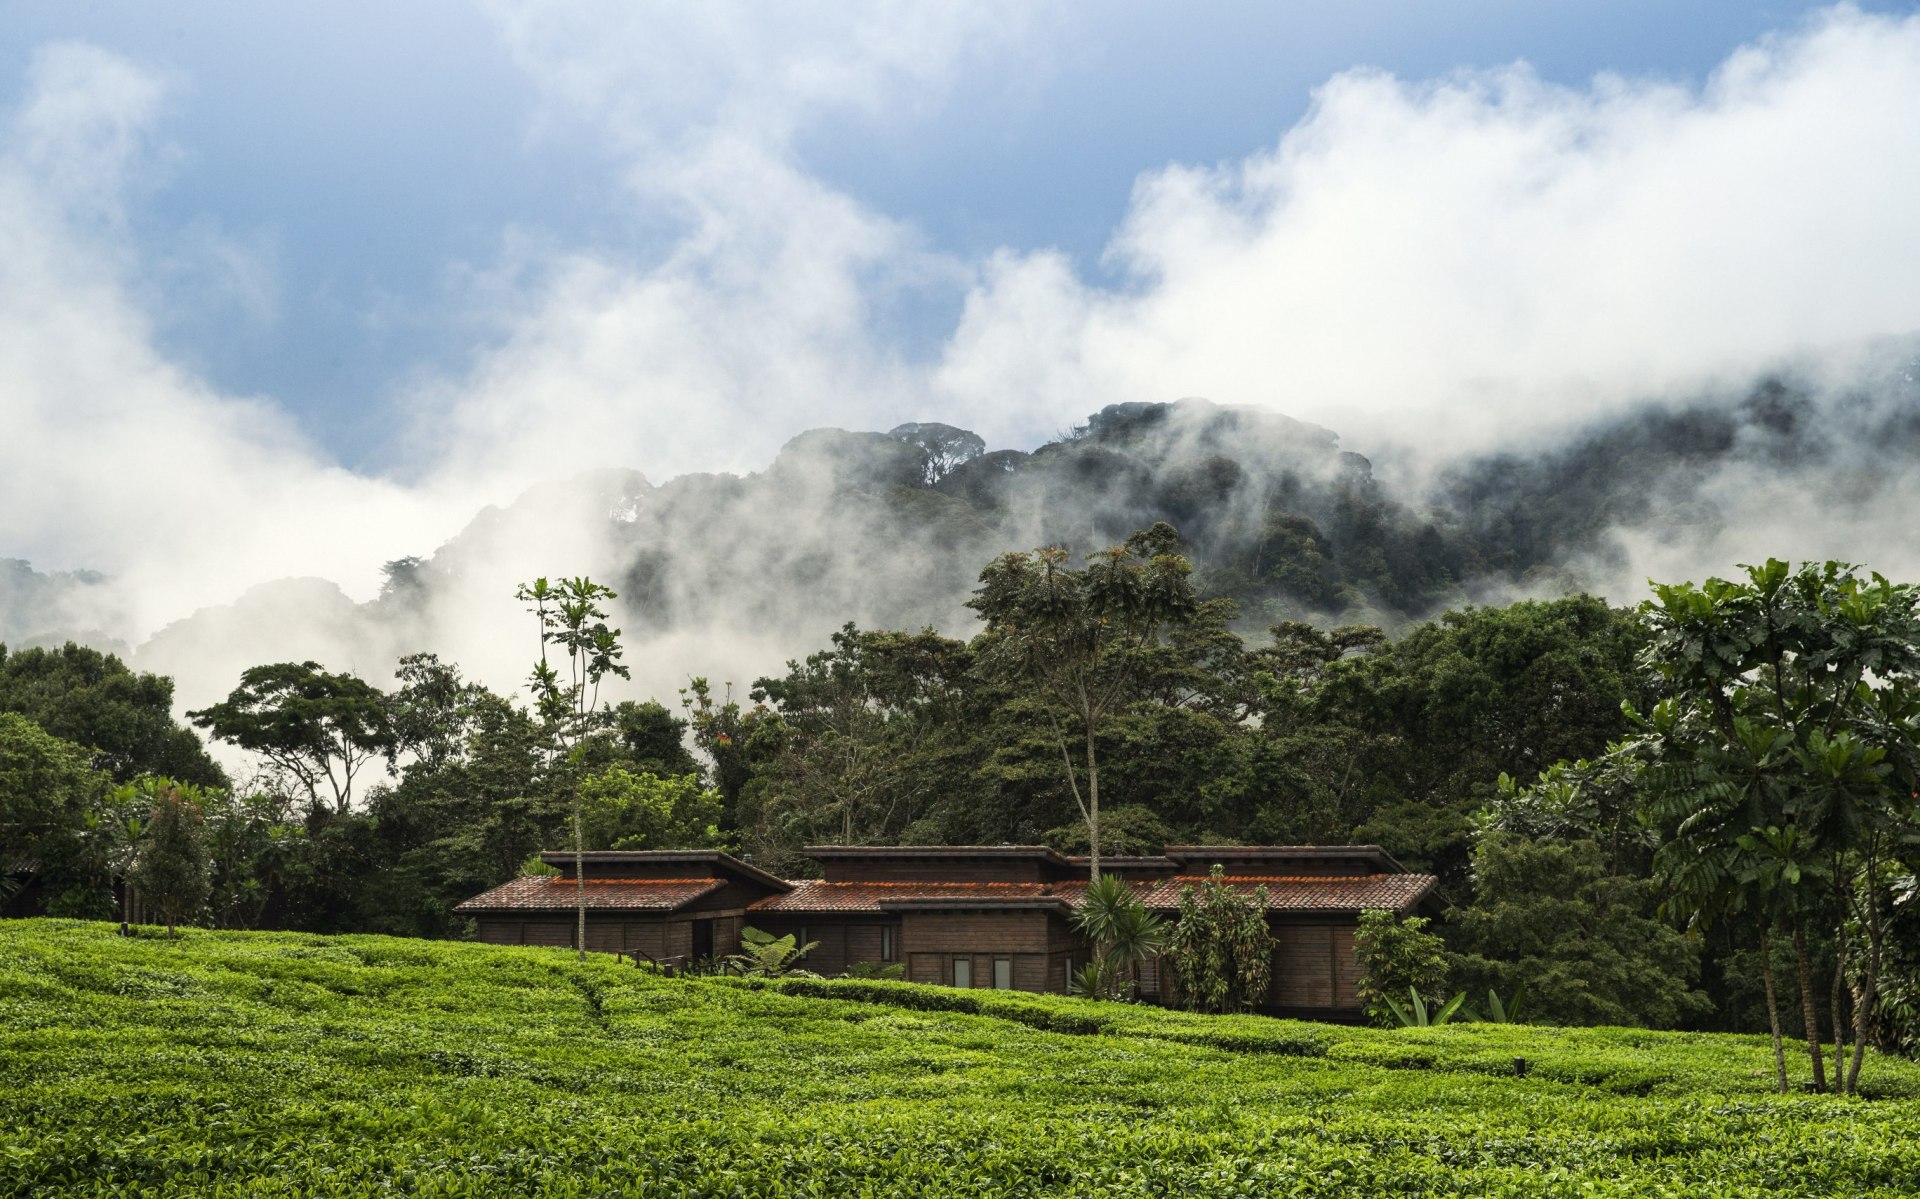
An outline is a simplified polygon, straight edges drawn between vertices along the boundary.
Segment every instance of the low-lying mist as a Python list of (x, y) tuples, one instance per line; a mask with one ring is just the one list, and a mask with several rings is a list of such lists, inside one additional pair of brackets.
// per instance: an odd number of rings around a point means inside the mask
[(1920, 577), (1920, 535), (1905, 515), (1920, 497), (1920, 388), (1912, 354), (1903, 350), (1843, 379), (1779, 371), (1744, 387), (1658, 402), (1582, 427), (1549, 446), (1433, 462), (1404, 447), (1369, 458), (1343, 448), (1336, 432), (1271, 413), (1198, 400), (1110, 405), (1065, 435), (1031, 450), (994, 450), (969, 431), (929, 422), (873, 433), (820, 428), (794, 437), (762, 472), (687, 475), (653, 483), (636, 472), (607, 469), (544, 484), (480, 514), (443, 546), (389, 564), (379, 597), (358, 604), (328, 579), (293, 578), (267, 583), (138, 638), (119, 621), (130, 607), (116, 580), (92, 573), (40, 574), (15, 561), (0, 571), (0, 640), (17, 645), (76, 639), (127, 654), (136, 667), (175, 676), (182, 710), (222, 697), (249, 664), (310, 658), (385, 683), (401, 654), (432, 650), (498, 690), (515, 690), (539, 650), (534, 622), (512, 598), (515, 585), (539, 575), (587, 575), (613, 586), (634, 678), (620, 692), (671, 700), (692, 674), (745, 686), (823, 643), (837, 626), (934, 628), (964, 637), (977, 627), (964, 605), (979, 571), (996, 553), (1052, 543), (1089, 553), (1159, 519), (1181, 531), (1206, 592), (1235, 598), (1250, 639), (1281, 618), (1402, 627), (1452, 607), (1588, 589), (1622, 605), (1642, 598), (1646, 579), (1696, 578), (1768, 556), (1857, 560), (1898, 578)]

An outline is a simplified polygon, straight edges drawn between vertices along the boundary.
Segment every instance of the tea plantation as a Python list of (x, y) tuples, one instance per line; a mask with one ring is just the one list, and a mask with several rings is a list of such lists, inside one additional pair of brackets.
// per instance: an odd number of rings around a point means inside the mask
[(178, 940), (116, 937), (109, 926), (59, 921), (0, 922), (0, 1196), (174, 1195), (677, 1196), (1912, 1195), (1920, 1192), (1920, 1066), (1874, 1058), (1860, 1100), (1770, 1093), (1771, 1049), (1758, 1038), (1490, 1026), (1374, 1031), (870, 982), (663, 980), (606, 959), (578, 965), (568, 952), (357, 937), (187, 932)]

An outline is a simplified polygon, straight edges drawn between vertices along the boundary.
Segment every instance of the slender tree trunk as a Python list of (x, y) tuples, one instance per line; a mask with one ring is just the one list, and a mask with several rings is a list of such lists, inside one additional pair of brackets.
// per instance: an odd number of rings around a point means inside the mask
[(1853, 1054), (1846, 1081), (1848, 1094), (1857, 1094), (1857, 1081), (1864, 1057), (1865, 1046), (1877, 997), (1877, 985), (1881, 961), (1882, 939), (1879, 921), (1878, 896), (1874, 886), (1873, 870), (1870, 862), (1868, 874), (1868, 909), (1866, 923), (1868, 938), (1868, 953), (1860, 984), (1854, 998)]
[(574, 861), (576, 873), (577, 921), (577, 959), (584, 964), (586, 951), (586, 897), (584, 873), (584, 842), (581, 806), (576, 781), (573, 807)]
[(1777, 1090), (1784, 1095), (1789, 1089), (1789, 1085), (1771, 955), (1770, 929), (1762, 927), (1761, 936), (1761, 946), (1764, 984), (1776, 1070)]
[(1088, 819), (1090, 839), (1090, 877), (1096, 881), (1100, 876), (1101, 850), (1099, 796), (1094, 724), (1090, 718), (1086, 726), (1086, 741), (1088, 784)]
[(1830, 1020), (1833, 1030), (1834, 1052), (1834, 1067), (1833, 1088), (1837, 1091), (1844, 1090), (1845, 1062), (1847, 1047), (1847, 1025), (1843, 1012), (1846, 989), (1847, 957), (1846, 927), (1843, 920), (1836, 930), (1836, 959), (1830, 997)]
[(1845, 1082), (1847, 1094), (1857, 1094), (1858, 1076), (1863, 1063), (1867, 1037), (1871, 1030), (1872, 1009), (1877, 998), (1877, 970), (1869, 963), (1859, 984), (1853, 993), (1853, 1045)]
[(1803, 917), (1796, 913), (1793, 926), (1793, 938), (1807, 1045), (1812, 1065), (1814, 1092), (1822, 1093), (1826, 1092), (1825, 1065), (1820, 1039), (1818, 1016), (1811, 964), (1808, 957)]

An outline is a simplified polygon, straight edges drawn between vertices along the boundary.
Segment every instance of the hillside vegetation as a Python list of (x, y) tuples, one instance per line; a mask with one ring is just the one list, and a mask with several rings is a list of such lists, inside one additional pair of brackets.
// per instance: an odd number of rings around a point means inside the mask
[(0, 1194), (856, 1196), (863, 1195), (1909, 1195), (1920, 1189), (1920, 1066), (1897, 1060), (1875, 1067), (1863, 1098), (1770, 1094), (1771, 1055), (1763, 1037), (1485, 1026), (1385, 1031), (1182, 1014), (1070, 1000), (868, 982), (663, 980), (603, 957), (579, 965), (566, 952), (351, 936), (185, 931), (180, 940), (114, 937), (110, 926), (66, 921), (0, 923)]

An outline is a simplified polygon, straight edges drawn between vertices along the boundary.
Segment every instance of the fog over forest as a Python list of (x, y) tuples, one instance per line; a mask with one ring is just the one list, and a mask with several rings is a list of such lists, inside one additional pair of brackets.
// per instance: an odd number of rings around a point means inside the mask
[(1174, 524), (1191, 550), (1203, 590), (1239, 601), (1242, 633), (1253, 640), (1279, 619), (1402, 627), (1448, 608), (1587, 590), (1628, 605), (1645, 596), (1645, 579), (1697, 578), (1771, 555), (1857, 560), (1898, 578), (1920, 578), (1920, 535), (1908, 520), (1920, 482), (1920, 387), (1911, 346), (1891, 346), (1840, 371), (1778, 370), (1740, 387), (1659, 402), (1583, 426), (1547, 444), (1438, 460), (1404, 449), (1369, 459), (1330, 430), (1270, 412), (1197, 400), (1111, 405), (1037, 448), (992, 450), (973, 432), (928, 421), (880, 432), (816, 429), (795, 436), (761, 472), (685, 475), (654, 482), (636, 471), (598, 470), (537, 485), (506, 506), (485, 508), (447, 543), (389, 563), (379, 596), (357, 604), (334, 581), (313, 577), (272, 580), (143, 635), (124, 620), (128, 602), (117, 579), (91, 572), (42, 573), (15, 559), (0, 567), (0, 641), (17, 647), (76, 639), (123, 653), (135, 667), (176, 676), (183, 710), (221, 697), (249, 664), (310, 657), (384, 683), (400, 655), (430, 649), (501, 690), (515, 688), (538, 649), (532, 622), (511, 599), (516, 584), (538, 575), (585, 574), (614, 586), (636, 676), (620, 692), (669, 699), (691, 674), (746, 685), (822, 644), (841, 623), (971, 634), (975, 618), (962, 607), (983, 564), (1005, 550), (1060, 543), (1087, 553), (1160, 519)]

